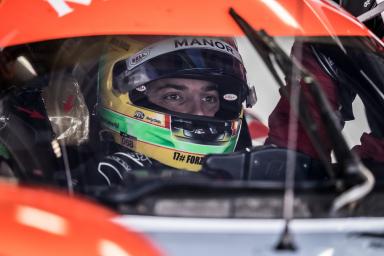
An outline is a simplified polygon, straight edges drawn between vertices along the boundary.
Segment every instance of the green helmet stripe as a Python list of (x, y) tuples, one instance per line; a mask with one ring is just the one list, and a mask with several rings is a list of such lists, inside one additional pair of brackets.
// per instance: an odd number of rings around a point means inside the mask
[(102, 124), (106, 127), (118, 133), (124, 133), (134, 137), (138, 140), (144, 142), (174, 149), (187, 152), (200, 154), (219, 153), (233, 152), (236, 144), (236, 136), (231, 137), (230, 143), (223, 145), (206, 145), (184, 141), (172, 135), (171, 130), (166, 128), (157, 126), (143, 121), (128, 117), (113, 111), (104, 108), (101, 111)]

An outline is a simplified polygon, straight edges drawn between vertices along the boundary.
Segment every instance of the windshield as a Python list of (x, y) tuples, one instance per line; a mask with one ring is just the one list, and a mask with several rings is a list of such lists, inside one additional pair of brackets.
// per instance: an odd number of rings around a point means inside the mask
[[(246, 37), (162, 36), (130, 36), (122, 35), (67, 38), (6, 47), (0, 53), (0, 146), (1, 176), (17, 178), (20, 182), (49, 184), (91, 197), (124, 213), (159, 215), (227, 217), (233, 216), (270, 218), (281, 216), (281, 203), (287, 168), (293, 168), (298, 193), (295, 202), (295, 215), (302, 218), (327, 216), (330, 205), (338, 195), (362, 181), (346, 171), (345, 156), (351, 151), (376, 178), (376, 186), (372, 195), (382, 188), (384, 157), (384, 122), (381, 116), (384, 110), (383, 45), (373, 38), (360, 36), (326, 37), (273, 37), (277, 44), (289, 58), (298, 63), (287, 72), (276, 66), (268, 67)], [(341, 135), (332, 132), (313, 91), (312, 86), (317, 86), (325, 97), (330, 107), (328, 114), (341, 131), (347, 143), (347, 150), (336, 143)], [(368, 199), (348, 213), (354, 216), (382, 216), (384, 211), (374, 211)], [(304, 68), (317, 83), (309, 86), (299, 68)], [(303, 121), (301, 110), (306, 113)]]

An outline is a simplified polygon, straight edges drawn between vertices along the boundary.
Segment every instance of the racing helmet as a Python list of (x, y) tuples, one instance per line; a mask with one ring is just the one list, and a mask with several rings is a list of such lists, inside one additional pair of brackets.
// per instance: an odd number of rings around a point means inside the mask
[[(144, 37), (114, 37), (110, 42), (101, 62), (99, 70), (99, 97), (98, 110), (102, 130), (112, 134), (112, 141), (132, 151), (140, 153), (161, 163), (174, 168), (195, 171), (200, 169), (205, 154), (234, 152), (243, 123), (243, 101), (249, 106), (254, 104), (256, 100), (254, 91), (248, 87), (245, 69), (235, 41), (231, 38), (195, 37), (163, 37), (159, 40), (150, 40)], [(214, 114), (209, 116), (199, 115), (178, 111), (172, 107), (159, 104), (150, 100), (149, 93), (156, 82), (166, 79), (180, 79), (184, 81), (203, 81), (209, 84), (217, 98), (218, 107)]]

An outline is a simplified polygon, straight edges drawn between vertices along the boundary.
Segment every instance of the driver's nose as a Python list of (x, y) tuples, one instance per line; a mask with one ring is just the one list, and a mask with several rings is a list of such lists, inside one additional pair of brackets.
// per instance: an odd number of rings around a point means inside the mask
[(190, 114), (201, 116), (204, 116), (205, 114), (203, 110), (203, 108), (201, 102), (197, 101), (198, 102), (194, 101), (192, 104), (192, 108), (191, 109)]

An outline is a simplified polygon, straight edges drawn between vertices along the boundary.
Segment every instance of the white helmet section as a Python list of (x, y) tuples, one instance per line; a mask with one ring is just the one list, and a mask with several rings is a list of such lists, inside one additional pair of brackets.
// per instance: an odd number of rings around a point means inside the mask
[(126, 60), (126, 63), (128, 70), (131, 70), (144, 62), (166, 53), (168, 53), (183, 49), (194, 48), (207, 49), (219, 51), (225, 53), (234, 57), (242, 62), (241, 56), (237, 50), (232, 46), (223, 40), (210, 38), (198, 37), (180, 37), (178, 38), (172, 38), (163, 40), (157, 43), (151, 45), (143, 49), (132, 56)]

